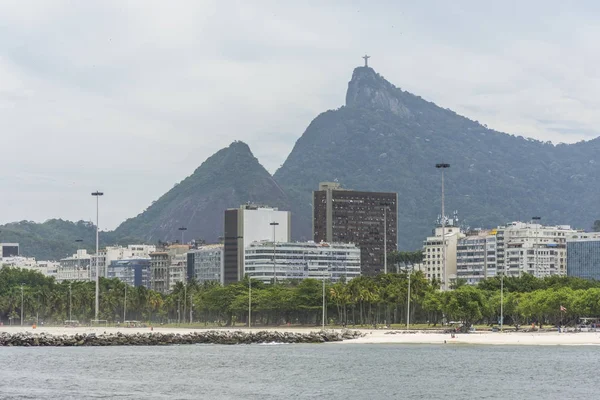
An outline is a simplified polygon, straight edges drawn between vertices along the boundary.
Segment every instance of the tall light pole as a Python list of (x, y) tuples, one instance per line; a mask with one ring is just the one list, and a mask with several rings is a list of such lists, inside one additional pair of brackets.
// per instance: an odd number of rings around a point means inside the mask
[(127, 288), (128, 284), (125, 282), (124, 298), (124, 302), (123, 319), (123, 320), (124, 325), (126, 320), (127, 302)]
[[(538, 255), (539, 251), (539, 247), (537, 245), (538, 240), (535, 240), (533, 244), (535, 269), (536, 272), (540, 270), (539, 260)], [(532, 222), (535, 224), (541, 224), (541, 217), (537, 216), (533, 216), (535, 217), (532, 217)], [(521, 269), (519, 269), (519, 277), (521, 277)], [(538, 229), (537, 233), (538, 232), (539, 232), (541, 236), (541, 233)], [(541, 243), (541, 239), (540, 238), (539, 243)]]
[(21, 283), (21, 320), (21, 326), (23, 326), (24, 310), (24, 285), (25, 284)]
[(72, 284), (70, 281), (69, 286), (69, 320), (72, 325)]
[(184, 282), (184, 302), (183, 319), (183, 323), (187, 322), (186, 321), (187, 305), (187, 282)]
[(446, 249), (445, 226), (445, 204), (444, 181), (444, 169), (450, 168), (450, 164), (444, 163), (439, 163), (435, 165), (437, 169), (441, 169), (441, 207), (442, 241), (442, 266), (444, 277), (444, 290), (448, 290), (448, 274), (446, 266)]
[(191, 292), (190, 297), (190, 308), (189, 323), (191, 324), (193, 321), (193, 295)]
[(187, 229), (188, 228), (181, 226), (183, 227), (178, 228), (179, 231), (181, 231), (181, 243), (183, 246), (184, 242), (184, 233)]
[(324, 331), (325, 327), (325, 313), (326, 309), (325, 292), (325, 274), (323, 274), (322, 277), (322, 303), (322, 328)]
[(501, 276), (501, 305), (500, 328), (501, 333), (503, 330), (503, 290), (504, 272)]
[(99, 317), (99, 265), (98, 261), (99, 243), (99, 197), (104, 195), (104, 193), (99, 191), (95, 191), (91, 195), (96, 197), (97, 214), (96, 223), (96, 245), (95, 262), (96, 266), (95, 289), (95, 320), (98, 321)]
[(407, 268), (408, 274), (408, 281), (407, 300), (407, 310), (406, 323), (406, 327), (407, 331), (409, 330), (410, 322), (410, 302), (411, 282), (411, 272), (413, 271), (408, 271), (408, 269)]
[(276, 269), (276, 227), (280, 224), (277, 222), (271, 222), (270, 225), (273, 226), (273, 266), (274, 280), (274, 284), (278, 283), (277, 282)]
[(251, 308), (252, 304), (251, 299), (252, 291), (251, 282), (251, 278), (248, 274), (249, 293), (248, 312), (248, 327), (251, 328)]

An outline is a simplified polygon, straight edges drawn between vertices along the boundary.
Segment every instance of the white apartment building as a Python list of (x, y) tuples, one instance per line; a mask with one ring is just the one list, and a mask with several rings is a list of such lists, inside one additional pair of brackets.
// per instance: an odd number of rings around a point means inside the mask
[[(445, 241), (442, 240), (442, 226), (436, 227), (433, 232), (433, 236), (428, 237), (424, 242), (423, 249), (424, 254), (423, 263), (423, 269), (428, 279), (440, 282), (442, 290), (448, 290), (453, 281), (455, 281), (457, 276), (457, 241), (465, 236), (461, 231), (459, 227), (455, 226), (450, 219), (450, 225), (445, 227)], [(445, 263), (446, 267), (446, 271), (444, 271), (443, 252), (443, 248), (444, 242), (446, 247)], [(448, 288), (445, 287), (446, 277), (447, 275)]]
[(145, 245), (138, 244), (134, 245), (128, 245), (127, 247), (117, 246), (108, 246), (103, 249), (99, 249), (98, 256), (92, 255), (92, 278), (95, 279), (96, 271), (95, 267), (97, 259), (101, 277), (108, 277), (108, 268), (112, 261), (131, 259), (148, 259), (150, 258), (149, 254), (156, 251), (156, 246), (152, 245)]
[(48, 277), (55, 277), (56, 279), (58, 272), (59, 267), (60, 269), (60, 264), (59, 262), (51, 261), (38, 261), (37, 264), (37, 270), (44, 275)]
[(177, 244), (171, 245), (157, 251), (150, 253), (150, 285), (153, 290), (166, 294), (174, 288), (177, 282), (186, 282), (187, 273), (187, 256), (190, 246)]
[(36, 261), (36, 258), (30, 257), (15, 256), (13, 257), (4, 257), (0, 258), (0, 268), (5, 267), (28, 269), (33, 270), (39, 272), (45, 276), (52, 277), (52, 276), (56, 277), (58, 269), (61, 265), (57, 262), (51, 261)]
[(60, 265), (57, 270), (56, 275), (56, 281), (61, 282), (66, 280), (75, 281), (87, 281), (91, 279), (90, 268), (92, 256), (84, 249), (80, 249), (70, 257), (64, 258), (60, 260)]
[(513, 223), (498, 227), (496, 235), (497, 241), (497, 249), (498, 271), (503, 272), (508, 276), (521, 276), (526, 273), (531, 274), (539, 278), (547, 276), (558, 275), (565, 276), (567, 272), (566, 267), (567, 260), (566, 253), (566, 240), (581, 233), (567, 225), (547, 226), (537, 223), (512, 222)]
[(169, 272), (169, 292), (173, 291), (176, 285), (181, 282), (185, 284), (187, 281), (187, 254), (177, 254), (171, 257), (170, 261)]
[(309, 278), (324, 279), (334, 282), (344, 279), (348, 281), (361, 275), (360, 249), (353, 244), (340, 243), (290, 242), (278, 242), (276, 243), (263, 241), (251, 243), (245, 250), (245, 263), (244, 270), (246, 274), (254, 279), (267, 283), (272, 283), (275, 276), (277, 280), (304, 279)]
[(496, 236), (488, 231), (479, 230), (474, 232), (467, 233), (467, 236), (458, 240), (457, 247), (457, 278), (465, 280), (468, 285), (475, 285), (487, 278), (496, 276), (497, 272), (496, 253), (497, 249), (496, 240)]
[(187, 256), (188, 258), (188, 269), (193, 271), (193, 276), (199, 284), (209, 281), (216, 281), (223, 284), (224, 252), (224, 248), (223, 244), (213, 244), (211, 245), (205, 245), (190, 251)]
[(290, 242), (291, 230), (291, 213), (287, 211), (281, 211), (276, 208), (258, 205), (248, 204), (234, 209), (225, 209), (224, 222), (224, 265), (223, 282), (227, 284), (241, 280), (244, 276), (244, 265), (245, 249), (251, 242), (272, 241), (285, 243)]

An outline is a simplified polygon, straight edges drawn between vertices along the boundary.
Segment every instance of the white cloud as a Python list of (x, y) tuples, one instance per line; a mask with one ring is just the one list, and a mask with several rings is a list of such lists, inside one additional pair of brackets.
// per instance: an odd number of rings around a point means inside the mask
[(0, 117), (3, 135), (0, 180), (5, 194), (0, 201), (0, 222), (28, 219), (41, 221), (53, 217), (93, 219), (95, 211), (91, 190), (104, 190), (102, 228), (114, 228), (124, 219), (135, 215), (201, 164), (206, 158), (235, 139), (247, 141), (260, 161), (272, 172), (282, 163), (297, 139), (317, 113), (343, 105), (348, 80), (364, 51), (372, 54), (371, 65), (394, 84), (499, 130), (559, 142), (572, 142), (595, 137), (600, 86), (596, 45), (600, 36), (596, 3), (580, 3), (580, 9), (570, 9), (562, 2), (455, 2), (332, 1), (328, 2), (228, 1), (114, 1), (74, 2), (3, 1), (0, 5)]

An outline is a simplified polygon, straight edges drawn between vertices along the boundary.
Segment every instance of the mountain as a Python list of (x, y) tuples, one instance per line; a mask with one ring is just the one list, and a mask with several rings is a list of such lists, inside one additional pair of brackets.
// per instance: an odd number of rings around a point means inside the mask
[[(318, 115), (298, 140), (282, 167), (272, 176), (263, 168), (244, 142), (235, 142), (211, 156), (191, 175), (150, 205), (143, 213), (122, 223), (114, 232), (101, 232), (102, 244), (168, 241), (180, 240), (180, 227), (186, 227), (185, 238), (215, 242), (223, 232), (223, 210), (249, 202), (273, 206), (292, 211), (292, 234), (295, 240), (311, 240), (312, 191), (318, 188), (319, 182), (336, 180), (349, 189), (398, 192), (399, 198), (398, 228), (400, 249), (418, 249), (440, 214), (440, 171), (435, 168), (435, 163), (444, 162), (452, 165), (445, 173), (446, 205), (449, 214), (456, 210), (464, 225), (472, 227), (492, 227), (515, 220), (528, 220), (533, 216), (540, 216), (545, 224), (570, 224), (579, 228), (589, 228), (598, 218), (598, 200), (600, 196), (600, 138), (575, 144), (553, 144), (498, 132), (394, 86), (368, 66), (355, 69), (348, 86), (345, 106)], [(94, 248), (94, 226), (88, 223), (51, 220), (43, 224), (24, 222), (0, 226), (0, 241), (19, 241), (23, 253), (41, 259), (57, 259), (74, 252), (76, 239), (83, 239), (84, 248)]]
[[(59, 219), (52, 219), (40, 224), (29, 221), (11, 223), (0, 226), (0, 242), (20, 243), (20, 254), (27, 256), (32, 256), (39, 260), (57, 260), (71, 255), (79, 248), (84, 248), (90, 251), (95, 250), (95, 240), (96, 228), (91, 222), (80, 221), (76, 223)], [(100, 232), (100, 245), (114, 244), (113, 235), (109, 232)]]
[(213, 243), (222, 235), (224, 210), (228, 208), (234, 208), (249, 202), (288, 209), (289, 205), (287, 196), (270, 175), (253, 155), (247, 144), (238, 141), (219, 151), (209, 158), (189, 176), (160, 198), (141, 214), (122, 223), (115, 231), (116, 237), (136, 237), (148, 242), (179, 240), (181, 236), (180, 227), (186, 227), (185, 240), (202, 239)]
[(441, 210), (441, 172), (434, 167), (437, 162), (451, 163), (451, 168), (445, 171), (446, 209), (450, 215), (456, 209), (463, 224), (473, 227), (491, 227), (515, 220), (528, 220), (533, 216), (540, 216), (545, 224), (569, 224), (587, 229), (598, 216), (597, 200), (600, 196), (600, 139), (568, 145), (557, 145), (495, 131), (396, 87), (367, 66), (355, 69), (347, 90), (345, 106), (322, 113), (312, 121), (274, 177), (292, 200), (292, 209), (296, 218), (292, 228), (294, 238), (311, 238), (311, 194), (321, 181), (338, 181), (347, 189), (397, 192), (399, 196), (399, 246), (402, 250), (419, 248), (423, 239), (430, 233)]

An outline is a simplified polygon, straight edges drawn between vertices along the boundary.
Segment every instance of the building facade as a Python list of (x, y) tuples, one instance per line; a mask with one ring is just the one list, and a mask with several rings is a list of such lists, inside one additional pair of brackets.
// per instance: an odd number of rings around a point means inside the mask
[(3, 258), (16, 257), (20, 255), (19, 243), (0, 243), (0, 258)]
[(153, 290), (166, 294), (170, 292), (177, 282), (181, 281), (185, 281), (187, 267), (187, 256), (186, 254), (189, 250), (190, 246), (177, 244), (179, 245), (170, 245), (155, 252), (150, 253), (150, 265), (151, 281), (150, 285)]
[(268, 284), (274, 282), (275, 278), (279, 281), (290, 280), (299, 280), (309, 278), (324, 279), (336, 282), (343, 280), (348, 281), (361, 275), (361, 249), (352, 244), (340, 243), (323, 243), (306, 242), (276, 243), (274, 247), (272, 242), (252, 242), (245, 250), (245, 273), (250, 277)]
[(463, 280), (470, 285), (475, 285), (484, 279), (496, 276), (497, 272), (496, 255), (496, 236), (487, 231), (479, 231), (477, 232), (467, 233), (467, 236), (458, 240), (457, 244), (456, 261), (456, 276), (458, 280)]
[(88, 281), (92, 279), (91, 271), (90, 269), (92, 256), (84, 249), (80, 249), (70, 257), (64, 258), (60, 260), (56, 275), (56, 281), (61, 282), (66, 280), (73, 281)]
[(129, 259), (112, 261), (108, 267), (107, 274), (108, 278), (116, 278), (129, 285), (137, 287), (143, 286), (150, 289), (151, 287), (150, 258), (131, 258)]
[(150, 245), (136, 244), (138, 245), (128, 245), (127, 247), (117, 246), (108, 246), (104, 249), (100, 249), (97, 258), (94, 254), (92, 257), (92, 278), (95, 279), (96, 272), (95, 267), (97, 261), (98, 264), (100, 275), (104, 277), (108, 276), (107, 272), (110, 265), (114, 261), (128, 259), (149, 259), (149, 253), (156, 251), (156, 246)]
[(317, 243), (323, 242), (334, 243), (354, 243), (361, 249), (361, 266), (363, 274), (374, 275), (384, 272), (385, 251), (389, 252), (397, 250), (397, 193), (369, 192), (348, 190), (342, 189), (338, 183), (332, 182), (324, 182), (319, 185), (319, 190), (313, 192), (313, 240)]
[(224, 254), (224, 246), (221, 244), (214, 244), (212, 245), (204, 245), (187, 253), (187, 273), (188, 279), (193, 278), (200, 284), (210, 281), (215, 281), (223, 284)]
[[(427, 237), (423, 245), (423, 268), (427, 278), (439, 282), (442, 290), (448, 290), (456, 280), (457, 276), (457, 249), (458, 241), (465, 237), (458, 226), (455, 226), (454, 221), (449, 220), (449, 224), (444, 229), (445, 240), (442, 240), (442, 226), (436, 227), (433, 232), (433, 236)], [(444, 272), (444, 243), (446, 248), (445, 259), (445, 265), (446, 269)]]
[(243, 205), (238, 208), (226, 210), (224, 218), (224, 269), (222, 281), (226, 284), (236, 282), (244, 278), (244, 266), (245, 248), (248, 244), (256, 241), (289, 242), (291, 233), (291, 215), (289, 211), (281, 211), (276, 208), (254, 205)]
[(578, 238), (567, 241), (567, 276), (582, 278), (590, 280), (600, 280), (600, 237), (590, 237), (588, 238)]
[(567, 272), (566, 268), (567, 262), (567, 239), (578, 234), (579, 232), (566, 225), (552, 226), (545, 226), (539, 223), (532, 222), (528, 223), (520, 222), (513, 223), (498, 227), (496, 235), (497, 241), (497, 263), (499, 273), (503, 273), (507, 276), (521, 276), (527, 273), (539, 278), (555, 275), (565, 276)]

